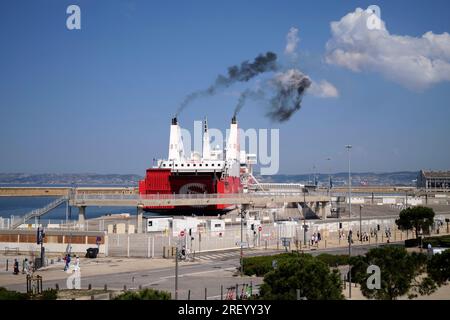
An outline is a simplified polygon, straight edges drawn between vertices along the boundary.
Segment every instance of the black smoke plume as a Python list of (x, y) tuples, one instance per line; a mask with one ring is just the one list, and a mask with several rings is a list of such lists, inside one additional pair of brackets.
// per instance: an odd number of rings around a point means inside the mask
[(242, 92), (235, 107), (234, 116), (238, 114), (244, 106), (248, 99), (259, 100), (263, 99), (265, 96), (265, 92), (273, 92), (273, 96), (267, 101), (269, 105), (269, 110), (266, 114), (272, 121), (279, 122), (283, 122), (289, 120), (292, 115), (301, 108), (301, 104), (304, 93), (311, 85), (311, 80), (298, 69), (290, 69), (283, 73), (279, 73), (269, 80), (263, 85), (264, 89), (254, 90), (247, 89)]
[(272, 52), (266, 52), (268, 53), (258, 55), (253, 62), (245, 61), (238, 66), (236, 65), (228, 68), (228, 72), (227, 76), (219, 75), (214, 83), (207, 89), (194, 92), (186, 96), (177, 110), (176, 116), (193, 101), (201, 97), (210, 96), (216, 94), (218, 90), (229, 87), (231, 85), (238, 82), (246, 82), (258, 75), (267, 72), (277, 70), (277, 55)]
[(274, 97), (270, 99), (270, 111), (265, 115), (274, 121), (279, 122), (283, 122), (289, 120), (292, 115), (301, 108), (301, 104), (304, 93), (312, 84), (311, 80), (305, 75), (297, 69), (290, 69), (284, 73), (278, 74), (272, 81), (276, 92)]
[(233, 116), (234, 118), (239, 113), (245, 104), (247, 99), (251, 98), (255, 100), (262, 99), (264, 98), (264, 94), (263, 90), (255, 90), (247, 89), (241, 93), (238, 100), (237, 104), (236, 104)]

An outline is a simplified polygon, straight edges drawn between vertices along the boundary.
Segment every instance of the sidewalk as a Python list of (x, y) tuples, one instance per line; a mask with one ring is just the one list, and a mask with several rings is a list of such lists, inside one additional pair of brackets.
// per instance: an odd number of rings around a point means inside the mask
[[(150, 259), (134, 258), (110, 258), (105, 258), (90, 259), (86, 258), (80, 258), (80, 267), (83, 277), (94, 276), (100, 274), (113, 274), (146, 270), (150, 270), (162, 268), (169, 268), (174, 266), (174, 262), (173, 259), (168, 259), (156, 258)], [(44, 276), (46, 281), (66, 279), (68, 275), (64, 270), (64, 261), (60, 261), (41, 269), (35, 273)], [(12, 269), (7, 272), (3, 270), (0, 273), (0, 286), (19, 284), (25, 283), (26, 275), (21, 273), (18, 275), (14, 275)], [(26, 256), (21, 256), (22, 260)]]
[[(356, 232), (353, 233), (353, 240), (352, 247), (355, 247), (363, 245), (371, 245), (393, 243), (405, 241), (407, 239), (415, 239), (415, 233), (410, 231), (409, 232), (397, 230), (394, 230), (388, 242), (384, 232), (378, 232), (378, 238), (369, 236), (369, 240), (361, 242), (357, 239)], [(308, 242), (306, 246), (303, 243), (303, 238), (298, 243), (298, 249), (310, 251), (311, 250), (325, 249), (340, 248), (344, 248), (348, 247), (348, 243), (347, 238), (338, 239), (336, 236), (332, 238), (328, 237), (323, 239), (316, 244), (312, 245)], [(267, 250), (284, 250), (284, 246), (282, 246), (282, 241), (280, 241), (277, 247), (276, 240), (269, 240), (273, 243), (267, 246)], [(432, 237), (450, 235), (450, 233), (446, 233), (446, 228), (441, 228), (439, 233), (431, 233), (428, 237)], [(295, 241), (291, 241), (288, 251), (297, 250), (297, 247)], [(262, 245), (251, 249), (265, 250), (264, 242), (262, 241)]]

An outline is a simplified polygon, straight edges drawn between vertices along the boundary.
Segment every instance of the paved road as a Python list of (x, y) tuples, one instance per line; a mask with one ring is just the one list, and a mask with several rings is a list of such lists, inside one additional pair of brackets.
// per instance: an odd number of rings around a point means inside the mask
[[(252, 284), (256, 290), (258, 285), (262, 283), (262, 278), (258, 277), (239, 277), (236, 271), (240, 264), (240, 254), (239, 250), (230, 250), (226, 251), (207, 253), (197, 256), (195, 262), (179, 262), (179, 299), (188, 299), (189, 289), (191, 299), (205, 299), (205, 290), (208, 299), (220, 299), (221, 292), (225, 295), (228, 287), (245, 284)], [(94, 288), (103, 288), (106, 283), (109, 289), (123, 289), (124, 285), (129, 289), (136, 289), (140, 286), (169, 291), (174, 295), (175, 272), (173, 268), (159, 268), (161, 269), (146, 270), (108, 274), (85, 277), (82, 276), (81, 283), (82, 288), (87, 288), (89, 283)], [(321, 253), (340, 254), (348, 254), (348, 248), (331, 248), (331, 249), (310, 250), (311, 254), (316, 255)], [(372, 243), (371, 245), (355, 246), (352, 247), (352, 255), (361, 255), (377, 245)], [(252, 250), (246, 252), (244, 256), (273, 255), (282, 252), (277, 250), (267, 251)], [(46, 281), (44, 277), (43, 288), (54, 288), (56, 283), (62, 288), (66, 288), (66, 280)], [(25, 284), (8, 285), (6, 288), (21, 291), (26, 291)]]

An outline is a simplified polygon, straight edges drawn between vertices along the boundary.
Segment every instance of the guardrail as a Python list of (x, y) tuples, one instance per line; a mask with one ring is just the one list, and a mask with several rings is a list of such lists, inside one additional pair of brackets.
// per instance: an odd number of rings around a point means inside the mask
[(151, 194), (143, 195), (121, 194), (88, 194), (78, 193), (74, 195), (74, 201), (97, 200), (168, 200), (201, 199), (246, 199), (272, 197), (284, 198), (296, 196), (300, 197), (321, 196), (327, 196), (326, 193), (321, 193), (311, 192), (307, 193), (301, 192), (258, 192), (254, 193), (244, 193), (212, 194)]
[(330, 197), (323, 194), (316, 193), (294, 192), (257, 192), (255, 193), (212, 194), (154, 194), (142, 195), (120, 194), (86, 194), (78, 193), (70, 200), (70, 204), (76, 206), (148, 206), (190, 206), (207, 205), (228, 204), (233, 205), (244, 204), (260, 204), (290, 202), (330, 202)]

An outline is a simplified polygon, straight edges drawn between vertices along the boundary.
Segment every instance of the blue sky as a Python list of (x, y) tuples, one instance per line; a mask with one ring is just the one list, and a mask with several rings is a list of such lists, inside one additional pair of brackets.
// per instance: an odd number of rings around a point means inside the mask
[[(330, 22), (337, 21), (358, 7), (366, 8), (371, 4), (380, 5), (382, 18), (391, 34), (418, 37), (429, 31), (438, 34), (450, 31), (450, 1), (243, 1), (3, 1), (0, 12), (0, 172), (54, 172), (143, 173), (155, 157), (166, 157), (170, 119), (186, 94), (209, 86), (220, 73), (225, 73), (228, 66), (252, 59), (259, 53), (274, 51), (282, 58), (287, 33), (292, 26), (298, 28), (300, 40), (298, 49), (301, 69), (313, 78), (330, 81), (339, 91), (339, 98), (323, 99), (306, 94), (302, 108), (286, 123), (272, 123), (264, 115), (263, 109), (255, 102), (248, 103), (238, 117), (242, 128), (280, 128), (280, 173), (311, 173), (314, 164), (319, 172), (345, 171), (347, 166), (346, 144), (352, 144), (352, 171), (388, 171), (450, 168), (450, 81), (440, 81), (423, 90), (411, 90), (373, 70), (357, 72), (325, 62), (326, 44), (331, 37)], [(179, 118), (182, 127), (192, 128), (193, 121), (207, 115), (211, 127), (227, 129), (237, 98), (231, 91), (196, 101)], [(82, 29), (69, 31), (66, 27), (66, 7), (75, 3), (81, 7)], [(240, 91), (246, 86), (238, 85), (229, 90)], [(327, 164), (326, 157), (333, 159)]]

